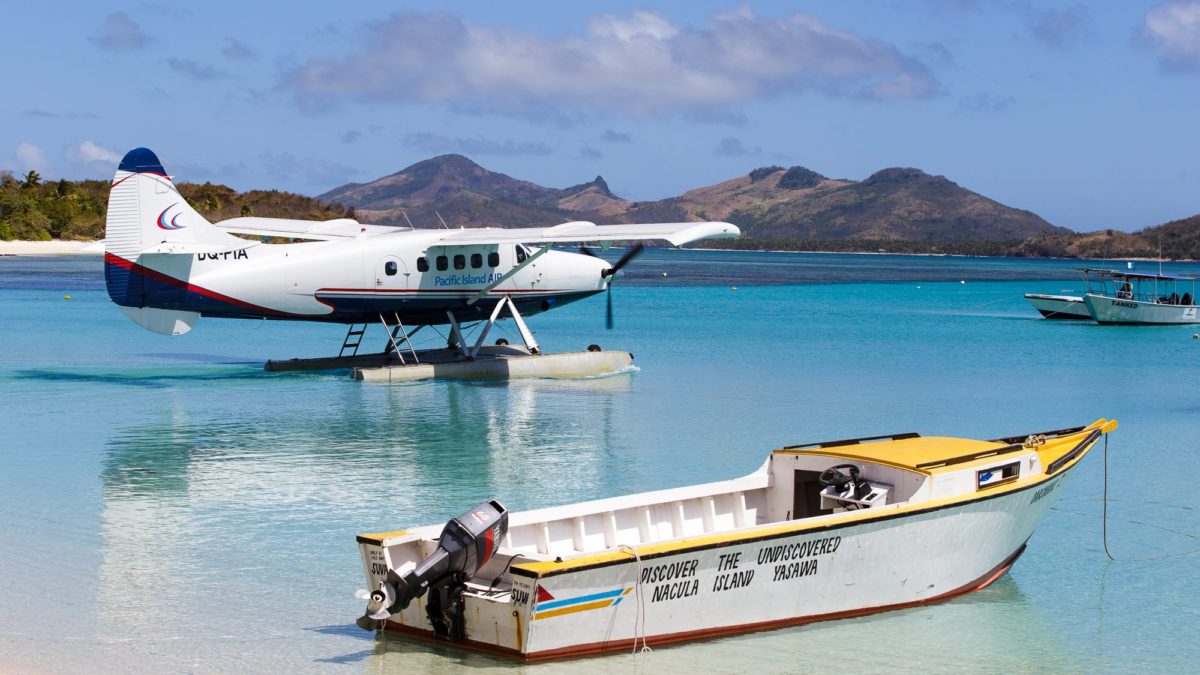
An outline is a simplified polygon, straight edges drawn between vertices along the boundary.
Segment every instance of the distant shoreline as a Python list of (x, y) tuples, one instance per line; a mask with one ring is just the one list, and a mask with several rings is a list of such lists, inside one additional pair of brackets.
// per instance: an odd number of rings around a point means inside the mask
[(95, 255), (102, 254), (104, 250), (84, 250), (85, 247), (91, 246), (99, 242), (89, 241), (53, 240), (45, 241), (28, 241), (18, 240), (6, 241), (0, 240), (0, 255), (11, 256), (52, 256), (75, 255)]

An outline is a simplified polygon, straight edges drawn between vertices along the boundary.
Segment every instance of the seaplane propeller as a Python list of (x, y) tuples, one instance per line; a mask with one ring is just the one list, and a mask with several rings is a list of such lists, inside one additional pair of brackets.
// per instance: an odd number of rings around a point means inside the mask
[[(606, 311), (606, 328), (610, 330), (614, 328), (614, 316), (612, 294), (612, 283), (615, 279), (615, 275), (625, 266), (646, 249), (644, 244), (638, 243), (629, 250), (611, 267), (601, 272), (602, 278), (610, 278), (607, 290)], [(580, 253), (599, 258), (597, 254), (585, 246), (579, 246)]]

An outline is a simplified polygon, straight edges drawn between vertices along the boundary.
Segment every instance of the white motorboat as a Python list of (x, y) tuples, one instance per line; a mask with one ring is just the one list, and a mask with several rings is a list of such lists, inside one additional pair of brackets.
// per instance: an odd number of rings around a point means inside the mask
[(1161, 273), (1156, 274), (1102, 269), (1083, 269), (1083, 273), (1088, 285), (1088, 291), (1084, 296), (1084, 302), (1091, 317), (1102, 324), (1200, 324), (1200, 315), (1198, 311), (1195, 278)]
[(1027, 293), (1023, 296), (1044, 318), (1051, 319), (1082, 320), (1093, 320), (1081, 296)]
[(369, 603), (361, 627), (390, 630), (531, 661), (636, 648), (866, 614), (942, 601), (988, 586), (1011, 568), (1063, 485), (1064, 477), (1117, 422), (1103, 419), (1084, 427), (986, 441), (905, 434), (790, 446), (774, 451), (756, 472), (738, 479), (509, 514), (499, 502), (489, 501), (442, 525), (357, 537), (369, 590), (358, 594)]

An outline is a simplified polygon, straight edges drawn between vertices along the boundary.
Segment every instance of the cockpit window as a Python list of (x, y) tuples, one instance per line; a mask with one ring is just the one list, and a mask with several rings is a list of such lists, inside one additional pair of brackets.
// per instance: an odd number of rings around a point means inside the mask
[(528, 257), (528, 251), (524, 245), (518, 244), (515, 247), (516, 257), (516, 261), (518, 265), (524, 262)]

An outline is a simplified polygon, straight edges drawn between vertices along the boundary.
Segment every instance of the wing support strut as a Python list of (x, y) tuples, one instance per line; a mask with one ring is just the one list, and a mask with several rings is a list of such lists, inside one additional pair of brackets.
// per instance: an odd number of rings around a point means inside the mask
[[(389, 325), (382, 311), (379, 316), (381, 322), (388, 333), (390, 350), (396, 354), (402, 364), (406, 363), (399, 344), (407, 344), (415, 363), (420, 364), (419, 359), (410, 339), (422, 326), (418, 326), (412, 333), (408, 332), (401, 320), (397, 311), (393, 317), (396, 322), (394, 326)], [(397, 337), (401, 338), (398, 343)]]
[[(489, 294), (494, 289), (509, 279), (534, 261), (543, 254), (550, 250), (552, 244), (545, 244), (518, 265), (514, 267), (498, 279), (484, 287), (465, 301), (468, 306), (472, 305)], [(520, 326), (522, 322), (521, 319), (517, 318), (514, 307), (514, 317)]]
[(529, 352), (533, 354), (540, 354), (540, 348), (536, 340), (521, 316), (510, 296), (505, 295), (499, 301), (490, 316), (484, 324), (472, 346), (468, 348), (462, 328), (452, 310), (447, 310), (447, 316), (451, 324), (451, 335), (450, 340), (451, 346), (457, 349), (462, 357), (471, 361), (477, 356), (488, 334), (503, 310), (507, 308), (515, 323)]

